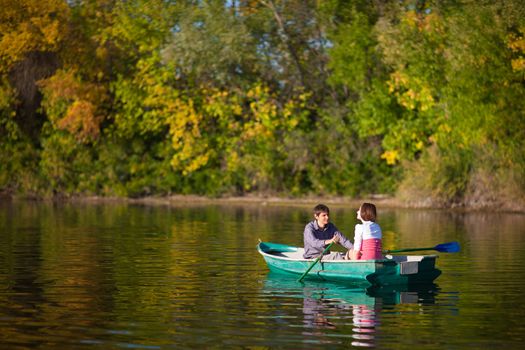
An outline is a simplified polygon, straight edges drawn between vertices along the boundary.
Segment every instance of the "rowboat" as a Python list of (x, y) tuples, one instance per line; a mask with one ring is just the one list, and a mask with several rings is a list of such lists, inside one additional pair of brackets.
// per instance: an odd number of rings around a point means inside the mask
[[(436, 255), (385, 255), (384, 259), (376, 260), (331, 260), (325, 261), (321, 258), (305, 276), (309, 279), (338, 282), (342, 282), (366, 286), (387, 286), (421, 284), (432, 283), (442, 272), (435, 267)], [(269, 242), (260, 242), (257, 247), (258, 252), (262, 255), (270, 271), (282, 274), (301, 276), (311, 267), (315, 259), (303, 259), (304, 248)]]

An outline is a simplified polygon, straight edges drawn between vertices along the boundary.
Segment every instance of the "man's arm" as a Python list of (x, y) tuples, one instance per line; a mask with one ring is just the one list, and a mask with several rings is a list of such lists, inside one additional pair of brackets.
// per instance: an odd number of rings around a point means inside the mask
[(304, 235), (304, 252), (303, 257), (307, 259), (315, 257), (319, 255), (324, 249), (327, 240), (317, 238), (314, 232), (315, 230), (312, 223), (310, 223), (305, 226)]
[(353, 249), (353, 245), (351, 241), (346, 238), (341, 232), (336, 229), (336, 231), (334, 234), (334, 238), (337, 237), (338, 239), (339, 244), (350, 250), (351, 249)]

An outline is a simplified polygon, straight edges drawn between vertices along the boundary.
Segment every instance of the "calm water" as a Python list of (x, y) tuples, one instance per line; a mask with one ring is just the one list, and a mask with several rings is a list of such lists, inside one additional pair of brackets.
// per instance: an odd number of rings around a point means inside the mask
[[(183, 348), (314, 349), (326, 346), (331, 349), (370, 346), (386, 349), (405, 349), (522, 348), (525, 337), (525, 309), (523, 302), (525, 287), (525, 215), (504, 213), (453, 213), (444, 211), (390, 210), (379, 208), (379, 220), (384, 232), (384, 245), (387, 249), (429, 246), (454, 240), (460, 241), (462, 252), (454, 254), (439, 253), (438, 266), (443, 272), (434, 285), (408, 290), (364, 290), (342, 285), (310, 282), (303, 284), (271, 274), (255, 249), (258, 239), (302, 246), (302, 229), (311, 216), (310, 207), (241, 206), (148, 207), (119, 204), (72, 204), (4, 203), (0, 204), (0, 348), (168, 349)], [(331, 218), (341, 231), (352, 237), (356, 208), (332, 208)]]

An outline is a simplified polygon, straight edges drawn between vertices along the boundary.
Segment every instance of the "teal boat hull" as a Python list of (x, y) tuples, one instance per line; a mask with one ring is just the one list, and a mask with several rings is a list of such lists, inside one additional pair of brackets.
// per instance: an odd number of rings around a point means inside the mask
[[(319, 261), (309, 272), (305, 278), (319, 280), (349, 283), (359, 285), (384, 286), (407, 285), (432, 283), (442, 272), (435, 267), (436, 255), (403, 256), (397, 255), (395, 256), (388, 256), (384, 259), (378, 260), (339, 260)], [(262, 255), (270, 271), (281, 274), (295, 275), (299, 278), (313, 263), (315, 259), (306, 259), (302, 258), (303, 249), (287, 245), (267, 242), (260, 242), (257, 247), (258, 252)]]

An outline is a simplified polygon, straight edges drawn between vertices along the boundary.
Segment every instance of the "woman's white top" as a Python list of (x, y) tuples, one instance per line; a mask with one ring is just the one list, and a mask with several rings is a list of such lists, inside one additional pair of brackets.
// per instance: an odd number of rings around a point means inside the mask
[(353, 249), (357, 251), (361, 250), (362, 246), (362, 241), (368, 239), (382, 239), (382, 232), (380, 227), (377, 223), (370, 221), (363, 221), (363, 224), (356, 224), (355, 228), (354, 243), (354, 247)]

